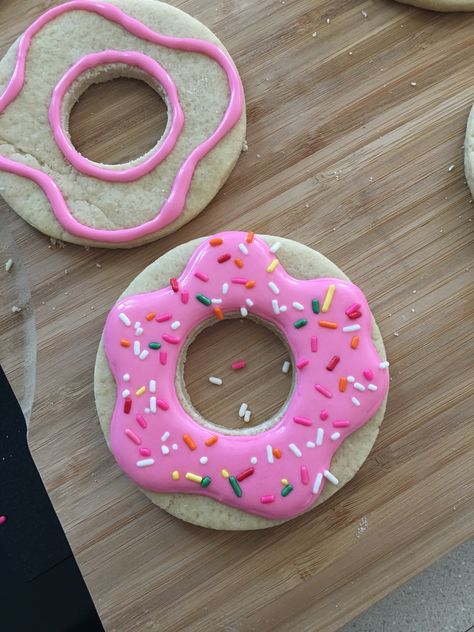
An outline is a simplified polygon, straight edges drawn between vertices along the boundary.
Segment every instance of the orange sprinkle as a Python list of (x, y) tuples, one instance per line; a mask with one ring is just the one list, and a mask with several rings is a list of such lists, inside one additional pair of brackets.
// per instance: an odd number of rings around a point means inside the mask
[(254, 280), (250, 280), (246, 282), (245, 286), (250, 289), (254, 287), (256, 283)]
[(146, 320), (149, 321), (153, 320), (155, 317), (156, 316), (156, 312), (149, 312), (146, 316)]
[(182, 436), (183, 440), (189, 448), (191, 450), (195, 450), (197, 446), (196, 445), (192, 438), (189, 435), (185, 434)]
[(356, 349), (358, 347), (359, 341), (359, 336), (353, 336), (351, 340), (351, 341), (350, 345), (352, 349)]
[(221, 238), (213, 238), (209, 240), (209, 244), (214, 247), (217, 246), (221, 245), (223, 243), (223, 239)]
[(341, 377), (339, 380), (339, 391), (341, 392), (345, 392), (347, 385), (347, 378), (345, 377)]
[(222, 310), (220, 307), (216, 306), (213, 309), (214, 312), (218, 320), (222, 320), (224, 319), (224, 315)]
[(251, 231), (250, 230), (247, 234), (246, 239), (247, 243), (251, 243), (253, 241), (254, 237), (254, 233)]
[(212, 435), (212, 436), (205, 440), (205, 445), (209, 447), (210, 446), (214, 445), (218, 440), (218, 436), (214, 435)]
[(280, 459), (282, 455), (280, 449), (278, 448), (273, 448), (272, 452), (274, 456), (278, 459)]
[(130, 341), (126, 339), (121, 339), (120, 341), (120, 345), (123, 347), (130, 347)]
[(234, 260), (235, 265), (239, 268), (243, 268), (244, 265), (242, 260), (239, 258), (238, 258)]
[(332, 329), (336, 329), (337, 327), (337, 323), (332, 322), (328, 321), (320, 320), (319, 323), (320, 326)]

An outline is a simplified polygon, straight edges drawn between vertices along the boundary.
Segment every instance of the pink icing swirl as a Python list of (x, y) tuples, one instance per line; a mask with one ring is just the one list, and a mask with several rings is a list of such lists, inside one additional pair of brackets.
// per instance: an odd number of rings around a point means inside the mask
[[(117, 386), (117, 396), (110, 428), (111, 449), (120, 467), (141, 487), (158, 492), (204, 494), (220, 502), (269, 519), (290, 518), (304, 511), (316, 502), (326, 482), (338, 484), (330, 469), (332, 457), (343, 441), (372, 417), (384, 400), (388, 387), (387, 363), (381, 360), (372, 342), (372, 316), (363, 293), (350, 282), (328, 278), (300, 280), (289, 275), (265, 242), (258, 237), (246, 239), (246, 233), (225, 232), (204, 241), (195, 251), (178, 279), (173, 279), (169, 287), (121, 299), (109, 313), (104, 332), (105, 352)], [(176, 392), (176, 375), (180, 354), (191, 332), (206, 320), (240, 312), (269, 322), (284, 335), (292, 354), (296, 373), (296, 383), (287, 407), (279, 421), (270, 429), (254, 435), (230, 435), (201, 426), (184, 409)], [(236, 257), (244, 263), (242, 268), (235, 266)], [(282, 486), (281, 479), (288, 479), (288, 485)]]

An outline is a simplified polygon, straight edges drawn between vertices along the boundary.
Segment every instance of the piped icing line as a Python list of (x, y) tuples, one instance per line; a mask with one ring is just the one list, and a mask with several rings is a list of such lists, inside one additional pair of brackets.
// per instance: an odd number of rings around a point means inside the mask
[[(49, 116), (55, 139), (67, 159), (82, 172), (103, 179), (124, 182), (135, 180), (156, 167), (169, 153), (176, 142), (183, 123), (179, 99), (171, 78), (158, 63), (145, 55), (115, 51), (104, 51), (83, 57), (64, 76), (54, 90), (49, 112)], [(106, 63), (107, 55), (112, 55), (111, 60), (121, 58), (125, 63), (140, 64), (155, 76), (159, 74), (161, 82), (171, 99), (172, 124), (167, 136), (157, 149), (141, 163), (126, 170), (103, 169), (80, 156), (73, 147), (62, 129), (60, 115), (62, 98), (69, 85), (84, 69)], [(198, 163), (232, 128), (240, 118), (243, 107), (243, 90), (240, 78), (233, 62), (225, 52), (213, 43), (193, 38), (181, 38), (158, 33), (112, 4), (90, 0), (72, 0), (46, 11), (25, 30), (19, 41), (14, 71), (4, 91), (0, 96), (0, 115), (19, 94), (25, 82), (25, 71), (27, 56), (32, 39), (50, 21), (68, 11), (81, 10), (95, 13), (117, 24), (140, 39), (169, 48), (204, 54), (219, 64), (226, 74), (230, 93), (228, 105), (221, 121), (211, 136), (196, 147), (186, 158), (176, 174), (169, 196), (151, 220), (135, 227), (116, 229), (98, 229), (82, 224), (73, 216), (59, 187), (52, 177), (43, 171), (0, 155), (0, 170), (30, 179), (43, 190), (59, 223), (71, 234), (94, 241), (119, 243), (141, 238), (156, 231), (174, 221), (183, 210), (194, 172)]]
[[(269, 273), (268, 267), (275, 258), (268, 244), (256, 235), (236, 232), (224, 232), (202, 241), (190, 258), (183, 272), (176, 280), (180, 290), (188, 293), (191, 300), (185, 305), (171, 286), (119, 300), (108, 315), (104, 334), (105, 352), (117, 386), (117, 398), (111, 422), (110, 437), (111, 449), (120, 467), (142, 488), (164, 493), (197, 493), (268, 519), (289, 519), (315, 504), (326, 483), (336, 484), (330, 463), (336, 451), (346, 438), (370, 419), (381, 405), (388, 389), (388, 363), (378, 355), (372, 341), (372, 315), (363, 293), (349, 281), (332, 278), (300, 280), (288, 275), (282, 262)], [(198, 295), (222, 298), (220, 307), (225, 317), (237, 315), (250, 294), (253, 302), (249, 315), (269, 322), (285, 338), (296, 368), (301, 357), (305, 359), (304, 369), (297, 368), (293, 393), (279, 421), (271, 429), (252, 435), (229, 435), (217, 428), (212, 432), (197, 423), (183, 408), (176, 390), (176, 375), (181, 355), (190, 334), (206, 321), (216, 322), (212, 303), (197, 299)], [(337, 327), (321, 327), (318, 313), (308, 307), (305, 326), (296, 327), (294, 309), (275, 314), (272, 305), (275, 295), (268, 283), (270, 277), (277, 286), (281, 304), (311, 306), (314, 299), (326, 304), (325, 319)], [(139, 323), (144, 332), (139, 336), (142, 348), (159, 339), (167, 355), (167, 363), (160, 366), (153, 351), (142, 361), (133, 352), (135, 337), (128, 323)], [(238, 244), (246, 244), (245, 268), (254, 283), (250, 289), (245, 283), (232, 283), (235, 266), (231, 263), (241, 250)], [(350, 320), (345, 311), (354, 304), (359, 304), (358, 330), (359, 342), (356, 350), (347, 343), (351, 336), (342, 330)], [(148, 404), (148, 394), (135, 395), (150, 379), (155, 381), (156, 394), (152, 412)], [(179, 340), (169, 340), (170, 324), (174, 321), (180, 321)], [(169, 320), (145, 319), (152, 309), (158, 315), (173, 314)], [(314, 335), (318, 343), (316, 353), (308, 353)], [(232, 255), (228, 263), (217, 263), (222, 254)], [(126, 335), (132, 344), (124, 348), (119, 342)], [(346, 377), (346, 388), (341, 392), (339, 385), (341, 376)], [(195, 271), (203, 272), (209, 279), (204, 284)], [(143, 459), (142, 446), (151, 450), (149, 458)], [(153, 464), (137, 465), (143, 460), (153, 460)], [(163, 433), (170, 433), (166, 443), (162, 443)], [(166, 410), (158, 405), (159, 400), (167, 403)], [(125, 399), (120, 395), (125, 388), (129, 393)], [(245, 414), (247, 407), (242, 405), (239, 415)], [(177, 447), (162, 451), (161, 445)], [(141, 418), (147, 423), (134, 422)]]

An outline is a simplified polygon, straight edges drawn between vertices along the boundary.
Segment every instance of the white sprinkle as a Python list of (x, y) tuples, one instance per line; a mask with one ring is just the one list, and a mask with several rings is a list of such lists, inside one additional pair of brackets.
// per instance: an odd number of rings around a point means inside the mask
[(384, 369), (389, 367), (389, 362), (387, 361), (382, 361), (379, 365), (380, 368)]
[(239, 243), (239, 248), (240, 250), (243, 254), (248, 255), (248, 249), (243, 243)]
[(222, 288), (222, 294), (226, 295), (229, 289), (229, 284), (226, 282), (224, 282)]
[(222, 379), (214, 376), (210, 376), (209, 378), (209, 382), (215, 385), (222, 385), (223, 381)]
[(205, 465), (208, 461), (208, 457), (204, 456), (201, 456), (199, 460), (202, 465)]
[(212, 300), (211, 298), (211, 302), (214, 304), (222, 304), (222, 299), (213, 298)]
[[(14, 305), (13, 305), (11, 309), (12, 313), (20, 313), (22, 310), (22, 308), (18, 306)], [(55, 308), (53, 307), (52, 309), (54, 310)]]
[(360, 406), (360, 402), (356, 397), (352, 397), (351, 399), (352, 403), (356, 406)]
[(145, 413), (148, 413), (146, 414), (150, 413), (150, 410), (147, 406), (145, 409)]
[(355, 325), (351, 325), (343, 327), (343, 332), (350, 332), (360, 330), (360, 328), (361, 328), (359, 324), (353, 324)]
[(327, 24), (330, 24), (331, 21), (330, 18), (327, 18), (326, 21)]
[(141, 322), (140, 321), (136, 321), (134, 325), (135, 330), (136, 329), (140, 327), (141, 326)]
[(456, 165), (452, 164), (448, 167), (448, 172), (452, 172), (454, 170), (455, 166)]
[(7, 260), (5, 264), (5, 271), (8, 272), (10, 271), (13, 265), (13, 261), (11, 258)]
[(277, 316), (280, 312), (280, 311), (277, 299), (272, 299), (272, 305), (273, 311)]
[(340, 437), (340, 433), (338, 432), (333, 432), (335, 433), (331, 434), (330, 438), (334, 441), (338, 440)]
[(266, 449), (267, 453), (267, 461), (270, 463), (274, 463), (274, 458), (271, 445), (267, 445)]
[(412, 87), (416, 87), (417, 84), (416, 81), (411, 81), (410, 84)]
[(174, 330), (178, 329), (181, 326), (181, 322), (179, 321), (174, 321), (171, 325), (171, 329)]
[(362, 10), (361, 13), (364, 18), (367, 18), (368, 17), (368, 13), (364, 10)]
[(351, 375), (347, 376), (347, 381), (350, 383), (354, 383), (355, 381), (355, 377)]
[(140, 353), (140, 342), (138, 341), (134, 341), (134, 355), (137, 355), (137, 357)]
[(147, 351), (146, 349), (142, 351), (139, 356), (140, 359), (143, 360), (147, 358), (149, 354), (148, 349)]
[(287, 306), (285, 305), (281, 305), (280, 308), (280, 312), (286, 312), (287, 310)]
[(161, 449), (162, 453), (165, 455), (169, 454), (170, 451), (168, 447), (169, 446), (163, 445), (162, 444)]
[(176, 451), (177, 449), (178, 451), (178, 445), (175, 443), (172, 444), (172, 449)]
[(271, 246), (270, 251), (270, 252), (275, 253), (278, 251), (281, 246), (281, 242), (277, 241)]
[(242, 403), (239, 409), (239, 417), (243, 418), (246, 412), (248, 407), (247, 403)]
[(324, 433), (324, 429), (323, 428), (319, 428), (317, 429), (316, 444), (317, 446), (321, 446), (323, 442)]
[(149, 383), (149, 390), (151, 393), (155, 393), (156, 391), (156, 381), (154, 380), (150, 380)]
[(371, 383), (372, 384), (369, 384), (367, 388), (371, 391), (377, 391), (377, 387), (376, 385)]
[(256, 465), (258, 461), (257, 457), (253, 456), (250, 459), (251, 464)]
[(311, 448), (315, 448), (316, 446), (316, 444), (315, 443), (311, 441), (307, 441), (306, 446), (306, 447)]
[(337, 478), (328, 470), (324, 470), (324, 477), (329, 481), (335, 485), (338, 485), (339, 482)]
[(304, 306), (301, 303), (297, 302), (293, 302), (292, 305), (295, 309), (299, 311), (303, 311), (304, 310)]
[(355, 382), (353, 385), (355, 389), (356, 389), (360, 391), (365, 391), (365, 386), (358, 382)]
[(317, 494), (319, 491), (321, 485), (322, 479), (322, 474), (320, 473), (318, 473), (315, 479), (314, 485), (312, 490), (313, 494)]
[(298, 447), (293, 443), (292, 443), (288, 446), (295, 456), (300, 457), (302, 456), (302, 453)]
[(154, 459), (150, 458), (146, 459), (143, 459), (136, 462), (136, 466), (142, 468), (140, 467), (145, 467), (153, 465), (155, 463)]
[(164, 433), (161, 437), (161, 441), (165, 441), (169, 438), (170, 434), (171, 433), (167, 431), (167, 432)]
[(155, 413), (156, 413), (156, 398), (157, 397), (153, 396), (151, 397), (150, 398), (150, 412)]
[(286, 374), (288, 373), (291, 365), (289, 361), (287, 360), (285, 360), (282, 366), (282, 372)]
[(125, 388), (122, 392), (122, 397), (125, 398), (129, 396), (130, 394), (130, 390), (126, 389)]
[(315, 38), (317, 37), (317, 32), (316, 31), (312, 33), (312, 37)]
[(125, 313), (123, 313), (123, 312), (119, 314), (119, 317), (123, 324), (128, 327), (131, 326), (131, 322), (129, 318), (127, 317)]
[(268, 284), (269, 287), (275, 295), (277, 295), (281, 292), (280, 291), (277, 285), (272, 281), (268, 282)]
[(122, 378), (124, 382), (128, 382), (130, 379), (130, 375), (127, 373), (125, 373)]
[(143, 328), (139, 327), (135, 330), (135, 334), (138, 336), (142, 334), (143, 334)]
[(244, 418), (244, 422), (247, 423), (250, 421), (251, 413), (250, 409), (245, 412)]
[(244, 307), (241, 307), (240, 310), (241, 316), (245, 318), (248, 314), (248, 310)]
[(252, 299), (248, 298), (246, 299), (246, 303), (249, 307), (253, 307), (254, 305), (254, 301), (253, 303)]

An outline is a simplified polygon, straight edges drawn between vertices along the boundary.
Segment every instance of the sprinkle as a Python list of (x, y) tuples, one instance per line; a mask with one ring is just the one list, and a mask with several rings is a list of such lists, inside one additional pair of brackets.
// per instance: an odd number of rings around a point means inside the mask
[(179, 480), (180, 476), (179, 472), (178, 470), (174, 470), (171, 475), (173, 480)]
[(162, 365), (166, 365), (167, 361), (167, 352), (165, 351), (160, 351), (160, 364)]
[(248, 311), (245, 307), (241, 307), (240, 310), (241, 315), (242, 317), (246, 317), (248, 315)]
[(356, 311), (360, 309), (361, 305), (360, 303), (355, 303), (353, 304), (345, 310), (345, 314), (349, 316), (350, 313)]
[(362, 315), (363, 314), (359, 311), (354, 311), (349, 314), (348, 317), (353, 320), (361, 317)]
[(243, 243), (239, 243), (239, 248), (242, 253), (246, 255), (248, 255), (248, 249)]
[(172, 444), (172, 449), (176, 451), (177, 449), (178, 451), (178, 445), (175, 443)]
[(156, 398), (157, 397), (153, 396), (151, 397), (150, 398), (150, 410), (152, 413), (156, 413)]
[(211, 304), (211, 300), (207, 297), (202, 294), (197, 294), (196, 297), (197, 300), (203, 304), (203, 305), (208, 306)]
[(291, 484), (287, 484), (281, 491), (281, 495), (284, 497), (286, 497), (294, 489), (292, 485)]
[(139, 356), (140, 352), (140, 342), (138, 341), (134, 341), (134, 355)]
[(137, 329), (136, 327), (135, 333), (137, 336), (143, 334), (143, 328), (139, 327)]
[(354, 383), (355, 381), (355, 377), (351, 375), (347, 376), (347, 381), (350, 383)]
[(335, 441), (339, 439), (341, 435), (340, 434), (339, 432), (334, 432), (334, 433), (330, 435), (331, 440)]
[(389, 362), (387, 361), (383, 361), (379, 364), (379, 368), (384, 369), (389, 367)]
[(164, 341), (175, 345), (179, 343), (180, 341), (180, 337), (174, 336), (170, 334), (164, 333), (163, 335), (162, 333), (162, 338)]
[(229, 478), (230, 475), (227, 469), (222, 469), (221, 472), (222, 477), (227, 478)]
[(272, 261), (267, 268), (267, 272), (271, 273), (272, 272), (274, 271), (279, 264), (279, 260), (275, 258)]
[(189, 300), (189, 292), (187, 291), (182, 291), (181, 294), (181, 300), (183, 304), (187, 304)]
[(243, 262), (240, 258), (236, 258), (234, 261), (235, 265), (239, 268), (243, 268), (244, 267), (244, 263)]
[(138, 449), (141, 456), (147, 457), (151, 456), (151, 450), (147, 448), (142, 447)]
[(136, 391), (136, 395), (139, 396), (140, 396), (145, 393), (147, 387), (143, 386)]
[(239, 409), (239, 417), (244, 417), (248, 407), (247, 403), (242, 403)]
[(328, 470), (324, 470), (324, 477), (329, 481), (335, 485), (338, 485), (339, 482), (337, 478)]
[(343, 332), (349, 332), (356, 331), (360, 330), (361, 326), (358, 324), (353, 324), (355, 325), (351, 325), (343, 327)]
[(209, 476), (205, 476), (201, 481), (201, 487), (205, 488), (209, 486), (211, 483), (211, 479)]
[(151, 393), (155, 393), (156, 391), (156, 381), (154, 380), (150, 380), (149, 383), (149, 389)]
[(281, 242), (277, 241), (270, 247), (270, 252), (274, 253), (273, 254), (277, 252), (281, 246)]
[(221, 238), (212, 238), (209, 240), (209, 244), (214, 247), (217, 246), (222, 245), (223, 241), (223, 239)]
[(365, 391), (365, 386), (358, 382), (355, 382), (353, 385), (355, 389), (356, 389), (360, 391)]
[(220, 305), (223, 302), (222, 299), (214, 298), (212, 298), (211, 301), (212, 304)]
[(221, 264), (231, 259), (231, 255), (229, 253), (225, 253), (225, 254), (220, 255), (217, 260), (219, 264), (220, 263)]
[(288, 373), (291, 365), (289, 361), (287, 360), (285, 360), (282, 366), (282, 372), (286, 374)]
[(247, 281), (247, 279), (240, 277), (232, 277), (231, 280), (232, 283), (242, 285), (246, 285)]
[(203, 478), (203, 477), (200, 476), (193, 473), (188, 472), (184, 475), (186, 479), (200, 484), (202, 482)]
[(127, 373), (125, 373), (122, 378), (124, 382), (128, 382), (130, 379), (130, 375)]
[(360, 402), (356, 397), (352, 397), (351, 399), (352, 403), (356, 406), (360, 406)]
[(236, 478), (237, 481), (240, 482), (244, 480), (255, 473), (253, 472), (255, 471), (253, 467), (249, 467), (237, 475)]
[(248, 409), (245, 413), (244, 417), (244, 421), (245, 423), (249, 423), (251, 416), (251, 411), (249, 410)]
[(153, 458), (149, 458), (147, 459), (143, 459), (136, 462), (136, 466), (141, 468), (143, 467), (147, 467), (153, 465), (155, 462)]
[(375, 391), (377, 390), (377, 386), (374, 384), (370, 383), (367, 388), (371, 391)]
[(122, 397), (125, 398), (130, 395), (130, 390), (126, 389), (125, 388), (122, 392)]
[(363, 372), (364, 377), (368, 380), (372, 380), (374, 375), (372, 371), (373, 370), (367, 369), (366, 368)]
[(221, 308), (216, 306), (214, 306), (213, 309), (215, 315), (218, 320), (223, 320), (224, 318), (224, 314)]
[(137, 423), (143, 428), (147, 428), (147, 423), (145, 419), (140, 415), (137, 415), (136, 418)]
[(329, 412), (325, 409), (322, 409), (320, 413), (320, 419), (323, 421), (327, 420), (329, 416)]
[(267, 445), (266, 447), (267, 455), (267, 461), (270, 463), (274, 463), (274, 459), (271, 445)]
[(273, 495), (263, 495), (265, 496), (261, 496), (260, 501), (263, 504), (269, 504), (275, 501), (275, 496)]
[(202, 465), (205, 465), (208, 461), (208, 457), (204, 456), (201, 456), (199, 460)]
[(312, 421), (309, 419), (305, 417), (298, 416), (294, 416), (293, 419), (295, 423), (306, 426), (310, 426), (312, 425)]
[(350, 345), (352, 349), (357, 349), (359, 342), (359, 336), (353, 336), (351, 340), (351, 341)]
[(313, 352), (317, 352), (318, 348), (318, 341), (316, 336), (312, 336), (311, 339), (310, 345), (311, 347), (311, 351)]
[(324, 396), (328, 398), (332, 398), (332, 393), (326, 388), (321, 385), (317, 384), (315, 384), (314, 387), (316, 390)]
[(161, 399), (157, 399), (156, 403), (161, 410), (165, 410), (165, 411), (169, 409), (169, 404), (163, 400)]
[(11, 269), (13, 265), (13, 259), (9, 258), (5, 263), (5, 270), (7, 273), (10, 272)]
[(302, 454), (299, 448), (293, 443), (292, 443), (288, 446), (295, 456), (300, 457), (302, 456)]
[(333, 329), (337, 329), (337, 324), (333, 322), (321, 320), (320, 319), (319, 324), (322, 327)]
[(330, 284), (327, 291), (321, 310), (321, 312), (325, 313), (329, 310), (334, 294), (335, 290), (335, 286), (334, 284)]
[(228, 480), (236, 496), (240, 498), (242, 495), (242, 491), (239, 484), (234, 476), (230, 476)]
[(298, 369), (302, 369), (308, 365), (309, 364), (309, 360), (307, 359), (301, 359), (297, 361), (296, 365)]
[(320, 311), (320, 307), (318, 299), (314, 298), (316, 299), (312, 299), (312, 309), (313, 313), (318, 314)]
[(277, 295), (281, 292), (280, 291), (278, 287), (273, 281), (268, 282), (268, 286), (276, 296)]
[(322, 428), (318, 428), (317, 431), (316, 442), (316, 446), (321, 446), (323, 442), (324, 433), (324, 429)]
[(280, 307), (279, 305), (280, 312), (286, 312), (287, 310), (287, 306), (285, 305), (281, 305)]
[(161, 448), (161, 452), (162, 450), (163, 455), (168, 455), (170, 451), (168, 447), (166, 445), (162, 445)]
[(304, 310), (304, 306), (300, 303), (295, 301), (295, 302), (292, 303), (293, 308), (299, 311), (303, 311)]
[(170, 313), (164, 313), (159, 315), (158, 315), (155, 320), (160, 323), (163, 322), (165, 322), (172, 319), (172, 314)]
[(296, 329), (299, 329), (305, 326), (306, 326), (308, 321), (305, 319), (300, 319), (296, 321), (293, 324)]
[(169, 438), (170, 434), (171, 433), (167, 431), (167, 432), (164, 433), (161, 437), (161, 441), (165, 441)]
[(184, 434), (182, 438), (183, 438), (183, 440), (186, 444), (190, 450), (195, 450), (197, 446), (196, 445), (192, 438), (188, 434)]
[(119, 317), (123, 324), (128, 327), (131, 326), (131, 322), (129, 318), (127, 317), (125, 313), (121, 312), (120, 314), (119, 312)]
[(222, 379), (214, 376), (210, 376), (209, 378), (209, 382), (215, 385), (222, 385), (223, 381)]
[(222, 294), (226, 295), (229, 289), (229, 284), (227, 283), (223, 283), (222, 288)]
[(281, 450), (278, 448), (273, 448), (272, 452), (274, 457), (278, 459), (280, 459), (282, 455)]
[(258, 460), (257, 457), (253, 456), (250, 458), (250, 462), (254, 465), (257, 464)]
[(128, 396), (127, 396), (124, 401), (124, 407), (123, 409), (125, 414), (131, 413), (130, 412), (132, 405), (132, 399)]
[(246, 242), (251, 244), (254, 238), (254, 233), (251, 231), (250, 230), (247, 234), (246, 238)]
[(177, 279), (175, 278), (170, 278), (170, 285), (173, 291), (173, 292), (177, 293), (179, 290), (179, 283)]
[(151, 341), (153, 342), (148, 343), (148, 347), (153, 350), (157, 350), (161, 348), (161, 343), (155, 341)]
[(144, 360), (148, 357), (149, 353), (149, 351), (147, 350), (143, 350), (139, 355), (140, 360)]
[(345, 392), (347, 385), (347, 378), (345, 377), (340, 377), (339, 382), (339, 391), (341, 392)]
[(334, 371), (332, 370), (336, 367), (340, 360), (340, 357), (336, 355), (332, 357), (326, 368), (329, 371)]
[(318, 494), (321, 485), (322, 479), (323, 477), (321, 473), (318, 473), (315, 479), (315, 480), (312, 491), (313, 494)]
[(347, 420), (335, 420), (332, 425), (336, 428), (344, 428), (349, 426), (350, 424), (351, 423)]
[(307, 441), (306, 443), (306, 447), (311, 448), (315, 448), (316, 446), (316, 444), (315, 443), (311, 441)]
[(305, 485), (308, 485), (309, 483), (309, 475), (308, 470), (306, 466), (301, 466), (300, 471), (301, 478), (301, 482)]
[(181, 326), (181, 322), (177, 320), (178, 321), (174, 321), (170, 326), (172, 330), (176, 330), (177, 329)]
[(272, 299), (272, 305), (273, 311), (277, 316), (280, 312), (280, 310), (277, 299)]
[(246, 365), (246, 364), (245, 360), (241, 359), (242, 360), (235, 361), (231, 364), (231, 368), (234, 370), (239, 370), (245, 367)]
[(246, 298), (246, 303), (249, 307), (253, 307), (254, 306), (254, 302), (249, 298)]
[(205, 445), (209, 447), (215, 444), (218, 440), (218, 436), (217, 435), (213, 435), (206, 439), (205, 441)]
[(156, 312), (149, 312), (146, 316), (146, 320), (149, 321), (153, 320), (155, 317), (156, 316)]
[(141, 445), (141, 440), (132, 430), (127, 428), (124, 432), (125, 432), (125, 434), (131, 441), (137, 445)]

